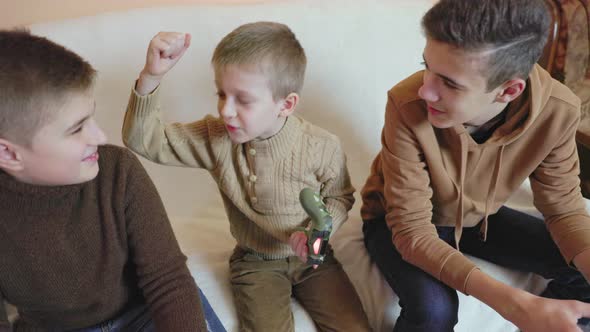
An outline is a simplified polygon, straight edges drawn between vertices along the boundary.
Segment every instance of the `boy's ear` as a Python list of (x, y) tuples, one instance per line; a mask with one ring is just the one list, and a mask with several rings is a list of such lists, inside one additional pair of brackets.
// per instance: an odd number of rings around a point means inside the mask
[(299, 100), (299, 97), (297, 93), (291, 93), (284, 98), (282, 108), (281, 106), (280, 116), (286, 117), (290, 115), (294, 112)]
[(17, 147), (12, 143), (4, 139), (0, 139), (0, 168), (7, 171), (11, 172), (15, 172), (19, 171), (23, 169), (23, 162), (21, 156), (18, 151)]
[(501, 85), (500, 89), (496, 97), (496, 101), (503, 103), (508, 103), (514, 100), (523, 93), (526, 87), (526, 82), (522, 79), (518, 78), (514, 78), (505, 82), (505, 83)]

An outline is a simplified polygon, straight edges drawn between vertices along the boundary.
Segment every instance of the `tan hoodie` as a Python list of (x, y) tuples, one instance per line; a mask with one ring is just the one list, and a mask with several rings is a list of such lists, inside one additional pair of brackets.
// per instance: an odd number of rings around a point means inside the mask
[(590, 221), (579, 187), (579, 165), (576, 148), (575, 135), (580, 116), (580, 101), (569, 89), (554, 79), (539, 66), (535, 66), (529, 78), (525, 95), (507, 108), (506, 122), (496, 129), (490, 138), (482, 144), (477, 144), (462, 125), (444, 129), (435, 128), (428, 122), (426, 104), (417, 94), (422, 82), (423, 72), (418, 72), (396, 85), (389, 91), (382, 137), (382, 149), (373, 162), (370, 175), (362, 191), (363, 205), (360, 212), (364, 221), (384, 217), (392, 232), (393, 243), (406, 261), (422, 269), (452, 287), (464, 292), (469, 274), (476, 268), (475, 264), (439, 238), (435, 226), (456, 226), (455, 237), (458, 244), (463, 227), (473, 227), (483, 219), (481, 230), (484, 241), (487, 231), (487, 216), (496, 212), (529, 176), (534, 196), (534, 204), (543, 215), (550, 233), (568, 263), (581, 252), (590, 249)]

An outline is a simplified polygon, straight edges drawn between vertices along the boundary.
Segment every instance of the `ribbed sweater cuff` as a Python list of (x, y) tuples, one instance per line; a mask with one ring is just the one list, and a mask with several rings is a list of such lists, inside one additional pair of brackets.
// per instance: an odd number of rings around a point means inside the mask
[(133, 111), (136, 117), (146, 117), (152, 112), (158, 109), (159, 96), (160, 86), (159, 86), (151, 93), (143, 96), (139, 95), (135, 89), (132, 89), (129, 104), (129, 110)]

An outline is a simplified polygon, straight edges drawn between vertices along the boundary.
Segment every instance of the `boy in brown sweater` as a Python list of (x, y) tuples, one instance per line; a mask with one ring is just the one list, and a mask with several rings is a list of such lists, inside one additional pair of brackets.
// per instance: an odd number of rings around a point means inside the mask
[(226, 208), (232, 234), (238, 243), (230, 260), (231, 283), (241, 331), (293, 331), (294, 326), (290, 303), (291, 295), (300, 301), (321, 331), (366, 331), (370, 329), (358, 296), (340, 264), (329, 249), (324, 263), (316, 268), (305, 263), (307, 248), (305, 234), (295, 229), (307, 226), (309, 220), (298, 200), (299, 192), (307, 186), (320, 193), (334, 221), (333, 232), (345, 221), (354, 200), (344, 155), (338, 139), (328, 132), (292, 115), (299, 101), (299, 92), (302, 87), (306, 62), (304, 51), (290, 29), (284, 25), (270, 22), (258, 22), (241, 26), (223, 38), (216, 48), (212, 58), (218, 95), (218, 118), (208, 116), (201, 120), (186, 124), (163, 124), (160, 119), (158, 95), (160, 81), (181, 57), (189, 46), (191, 36), (179, 33), (161, 33), (155, 36), (149, 45), (146, 64), (131, 94), (123, 129), (123, 138), (126, 145), (143, 156), (160, 164), (203, 168), (210, 172), (217, 183)]
[[(442, 0), (425, 14), (422, 23), (427, 39), (423, 54), (425, 69), (400, 82), (389, 91), (382, 137), (382, 148), (372, 166), (372, 171), (362, 192), (365, 242), (367, 249), (400, 299), (402, 310), (394, 331), (452, 331), (457, 321), (458, 300), (456, 290), (472, 295), (488, 305), (523, 331), (580, 331), (576, 324), (580, 318), (590, 315), (590, 295), (590, 220), (580, 191), (575, 136), (580, 117), (580, 101), (572, 92), (536, 64), (543, 49), (551, 20), (543, 0)], [(533, 272), (551, 280), (540, 297), (497, 281), (477, 268), (462, 252), (519, 270)], [(543, 215), (545, 221), (502, 206), (506, 201), (528, 177), (534, 194), (534, 204)]]
[[(94, 69), (78, 55), (46, 39), (21, 31), (0, 31), (0, 166), (0, 331), (189, 331), (207, 331), (197, 287), (186, 266), (186, 258), (180, 250), (157, 192), (144, 169), (132, 153), (123, 148), (106, 145), (106, 137), (94, 119), (95, 103), (93, 95)], [(11, 328), (4, 307), (5, 300), (18, 308), (19, 317)]]

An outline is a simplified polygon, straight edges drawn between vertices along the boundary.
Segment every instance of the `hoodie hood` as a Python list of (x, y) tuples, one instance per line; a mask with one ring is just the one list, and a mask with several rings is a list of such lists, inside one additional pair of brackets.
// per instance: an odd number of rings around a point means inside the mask
[[(481, 238), (485, 241), (487, 237), (488, 217), (493, 204), (494, 204), (498, 180), (501, 175), (503, 153), (506, 146), (519, 139), (532, 125), (544, 109), (551, 95), (552, 85), (552, 77), (536, 63), (530, 74), (525, 91), (507, 106), (505, 122), (497, 128), (491, 136), (480, 147), (485, 148), (495, 148), (497, 152), (495, 163), (485, 205), (485, 215), (480, 230)], [(458, 183), (459, 195), (455, 227), (455, 239), (457, 248), (459, 249), (459, 242), (462, 234), (464, 209), (463, 196), (468, 153), (470, 148), (477, 144), (468, 136), (470, 135), (461, 124), (453, 128), (459, 137), (460, 145), (459, 179)]]

